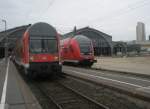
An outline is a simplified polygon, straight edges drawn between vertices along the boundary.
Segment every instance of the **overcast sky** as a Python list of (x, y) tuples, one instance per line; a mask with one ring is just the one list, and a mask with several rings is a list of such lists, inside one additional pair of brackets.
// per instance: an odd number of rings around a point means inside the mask
[[(136, 25), (138, 21), (145, 23), (146, 29), (146, 36), (150, 35), (150, 0), (5, 0), (1, 0), (0, 7), (0, 19), (5, 19), (7, 20), (8, 28), (10, 28), (36, 22), (41, 21), (47, 22), (54, 26), (61, 33), (66, 33), (72, 30), (76, 24), (77, 28), (81, 28), (87, 26), (97, 29), (110, 35), (112, 35), (114, 41), (115, 40), (135, 40), (136, 38)], [(5, 24), (0, 21), (0, 31), (4, 30), (4, 25)]]

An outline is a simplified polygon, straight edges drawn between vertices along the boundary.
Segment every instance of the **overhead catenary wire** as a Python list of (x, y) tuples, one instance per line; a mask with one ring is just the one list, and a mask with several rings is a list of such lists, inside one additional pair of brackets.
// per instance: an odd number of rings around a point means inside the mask
[(136, 10), (137, 9), (138, 9), (147, 5), (150, 5), (150, 1), (148, 0), (140, 0), (140, 1), (130, 4), (124, 8), (117, 10), (113, 12), (109, 12), (113, 14), (109, 14), (103, 17), (99, 17), (95, 19), (89, 21), (89, 24), (92, 24), (98, 21), (99, 22), (104, 22), (117, 17), (120, 17), (131, 12)]
[(45, 12), (48, 11), (51, 6), (52, 6), (55, 1), (56, 0), (50, 0), (47, 7), (45, 9), (42, 13), (43, 14), (47, 13)]
[[(40, 17), (43, 17), (46, 12), (47, 12), (50, 7), (51, 6), (52, 6), (55, 1), (56, 0), (48, 0), (50, 1), (46, 4), (48, 4), (45, 9), (37, 11), (39, 12), (37, 16), (35, 16), (35, 20), (38, 20), (42, 18)], [(27, 19), (30, 19), (33, 12), (33, 9), (31, 9), (29, 14), (27, 15)], [(40, 9), (40, 8), (39, 7), (39, 9)]]

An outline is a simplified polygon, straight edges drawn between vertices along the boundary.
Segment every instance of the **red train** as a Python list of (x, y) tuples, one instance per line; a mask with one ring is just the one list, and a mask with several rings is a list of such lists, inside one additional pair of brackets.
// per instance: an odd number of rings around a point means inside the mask
[(16, 45), (14, 52), (15, 58), (14, 58), (16, 63), (24, 69), (26, 75), (34, 76), (38, 74), (46, 74), (61, 73), (62, 66), (60, 60), (60, 40), (56, 30), (50, 25), (46, 23), (40, 22), (41, 23), (36, 23), (28, 28), (23, 35), (23, 36), (18, 39)]
[(65, 63), (72, 63), (80, 65), (85, 66), (91, 67), (96, 60), (94, 58), (94, 51), (93, 47), (92, 42), (90, 39), (83, 35), (76, 35), (73, 37), (71, 37), (64, 39), (61, 40), (61, 55), (64, 62)]

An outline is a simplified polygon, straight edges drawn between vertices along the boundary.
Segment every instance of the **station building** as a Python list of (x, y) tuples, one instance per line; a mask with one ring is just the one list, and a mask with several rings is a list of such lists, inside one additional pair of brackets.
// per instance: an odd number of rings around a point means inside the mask
[[(93, 28), (88, 27), (84, 27), (86, 28), (76, 29), (75, 27), (73, 31), (66, 34), (62, 35), (62, 38), (72, 37), (72, 36), (81, 34), (86, 36), (92, 40), (94, 48), (95, 55), (98, 56), (107, 56), (118, 55), (118, 53), (122, 55), (126, 55), (126, 54), (129, 49), (127, 48), (132, 46), (128, 46), (125, 42), (117, 41), (119, 42), (113, 42), (112, 40), (112, 36), (102, 32)], [(30, 25), (31, 24), (27, 25), (26, 25), (10, 29), (9, 29), (6, 31), (4, 31), (0, 32), (0, 57), (4, 57), (5, 47), (5, 41), (7, 35), (8, 41), (7, 45), (10, 52), (11, 51), (14, 49), (16, 41), (20, 36), (21, 38), (23, 34)]]
[[(9, 51), (12, 51), (14, 49), (16, 42), (16, 41), (20, 36), (21, 38), (23, 34), (30, 25), (31, 24), (27, 25), (26, 25), (10, 29), (9, 29), (5, 31), (0, 32), (0, 58), (4, 57), (5, 51), (5, 46), (7, 46)], [(7, 44), (5, 43), (6, 41), (6, 36), (7, 38)]]
[(95, 55), (100, 56), (111, 56), (120, 54), (121, 55), (126, 55), (128, 50), (127, 50), (128, 48), (127, 43), (120, 41), (112, 41), (112, 36), (107, 34), (95, 29), (88, 27), (82, 28), (80, 29), (76, 29), (76, 26), (73, 31), (63, 35), (63, 38), (71, 37), (75, 35), (81, 34), (86, 36), (92, 40), (94, 48)]
[(141, 50), (150, 52), (150, 41), (148, 40), (147, 41), (135, 42), (140, 45), (141, 45)]
[(102, 56), (111, 56), (113, 52), (113, 47), (112, 36), (111, 36), (107, 34), (97, 30), (89, 27), (85, 27), (85, 28), (78, 29), (77, 31), (76, 27), (73, 31), (63, 35), (63, 38), (72, 37), (72, 36), (81, 34), (86, 36), (92, 40), (94, 48), (95, 55)]
[(114, 42), (113, 43), (113, 55), (121, 55), (122, 56), (127, 54), (128, 46), (126, 42), (118, 41)]

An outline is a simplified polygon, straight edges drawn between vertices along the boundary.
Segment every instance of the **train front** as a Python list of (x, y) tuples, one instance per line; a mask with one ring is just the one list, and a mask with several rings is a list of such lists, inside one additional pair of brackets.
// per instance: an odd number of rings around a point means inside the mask
[(80, 64), (87, 66), (92, 66), (95, 61), (96, 63), (96, 60), (94, 58), (94, 51), (92, 41), (90, 39), (83, 35), (78, 35), (73, 38), (76, 39), (79, 45), (80, 51)]
[(29, 34), (29, 53), (29, 65), (28, 72), (31, 73), (45, 74), (46, 72), (47, 74), (60, 73), (61, 71), (60, 55), (59, 42), (59, 37), (56, 31), (53, 27), (46, 23), (37, 23), (35, 24), (29, 28), (28, 32)]

